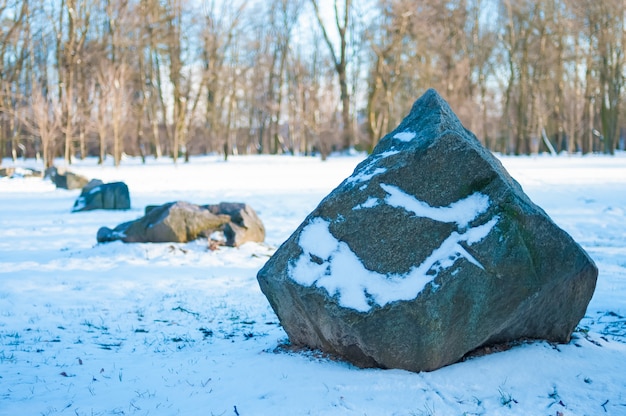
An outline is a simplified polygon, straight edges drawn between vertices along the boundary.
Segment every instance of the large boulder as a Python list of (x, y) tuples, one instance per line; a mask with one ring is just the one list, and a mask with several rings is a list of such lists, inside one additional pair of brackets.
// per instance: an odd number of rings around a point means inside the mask
[[(119, 240), (129, 243), (134, 242), (187, 242), (202, 237), (208, 238), (215, 233), (224, 233), (225, 239), (221, 244), (232, 246), (238, 246), (246, 242), (262, 242), (265, 236), (263, 224), (252, 208), (245, 204), (239, 203), (224, 203), (213, 205), (201, 206), (182, 201), (177, 201), (158, 206), (148, 206), (145, 211), (145, 215), (139, 219), (121, 224), (113, 229), (102, 227), (97, 231), (97, 242), (107, 242)], [(228, 229), (238, 229), (240, 233), (229, 234)], [(259, 229), (264, 231), (260, 234)]]
[(130, 209), (130, 196), (128, 186), (122, 182), (103, 183), (100, 179), (92, 179), (88, 184), (83, 187), (80, 195), (75, 202), (72, 211), (75, 212), (101, 209), (110, 210), (121, 210)]
[(565, 343), (584, 314), (595, 287), (598, 268), (578, 244), (533, 203), (495, 157), (462, 125), (445, 101), (432, 89), (414, 103), (413, 109), (400, 125), (381, 140), (371, 155), (356, 167), (354, 173), (333, 190), (290, 236), (257, 274), (259, 283), (293, 344), (319, 349), (343, 357), (358, 366), (407, 369), (413, 371), (430, 371), (455, 362), (478, 347), (528, 338)]

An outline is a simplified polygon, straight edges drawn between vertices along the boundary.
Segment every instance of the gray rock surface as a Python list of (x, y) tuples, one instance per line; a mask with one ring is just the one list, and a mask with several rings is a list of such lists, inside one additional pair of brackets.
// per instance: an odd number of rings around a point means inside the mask
[(42, 172), (33, 168), (25, 167), (0, 167), (0, 177), (19, 178), (23, 178), (42, 177)]
[[(202, 237), (209, 238), (214, 232), (224, 232), (225, 238), (224, 245), (233, 246), (238, 246), (246, 242), (262, 242), (265, 237), (264, 227), (260, 219), (252, 208), (246, 204), (238, 203), (224, 203), (213, 205), (201, 206), (182, 201), (177, 201), (158, 206), (147, 206), (144, 216), (134, 221), (123, 223), (112, 229), (105, 227), (100, 228), (97, 233), (97, 242), (107, 242), (119, 240), (129, 243), (134, 242), (187, 242)], [(235, 228), (239, 231), (231, 235), (226, 231), (230, 228)]]
[(592, 260), (576, 242), (533, 203), (495, 157), (479, 143), (473, 134), (465, 129), (445, 101), (432, 89), (417, 101), (400, 125), (381, 140), (373, 153), (314, 210), (257, 274), (258, 282), (293, 344), (319, 349), (343, 357), (358, 366), (430, 371), (455, 362), (478, 347), (527, 338), (566, 343), (585, 312), (594, 290), (598, 271)]
[(254, 210), (249, 205), (242, 203), (222, 202), (222, 203), (211, 205), (205, 205), (204, 208), (217, 215), (226, 215), (230, 217), (230, 221), (224, 225), (225, 246), (238, 246), (246, 242), (262, 242), (265, 238), (265, 229), (263, 224)]
[(89, 181), (89, 179), (83, 176), (70, 171), (64, 168), (58, 168), (53, 166), (47, 169), (44, 174), (44, 178), (49, 178), (55, 185), (58, 188), (70, 190), (77, 189), (82, 189)]
[(11, 177), (15, 172), (15, 168), (11, 167), (0, 167), (0, 177)]
[(122, 182), (114, 182), (105, 184), (100, 179), (93, 179), (86, 185), (83, 188), (80, 195), (75, 202), (72, 211), (74, 212), (94, 210), (98, 209), (113, 210), (121, 210), (130, 209), (131, 206), (128, 186)]

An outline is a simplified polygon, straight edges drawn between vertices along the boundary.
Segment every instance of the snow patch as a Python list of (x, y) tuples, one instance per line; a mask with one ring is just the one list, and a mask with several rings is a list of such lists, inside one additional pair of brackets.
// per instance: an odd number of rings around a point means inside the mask
[(390, 150), (379, 154), (378, 156), (378, 160), (386, 158), (390, 156), (392, 156), (399, 153), (399, 151), (397, 150)]
[[(517, 179), (530, 197), (587, 250), (601, 270), (592, 301), (571, 342), (559, 346), (558, 351), (546, 342), (523, 343), (508, 351), (474, 358), (435, 371), (416, 374), (408, 371), (364, 369), (305, 353), (271, 353), (288, 338), (254, 277), (276, 247), (286, 240), (320, 201), (351, 173), (364, 157), (311, 157), (269, 155), (233, 156), (225, 164), (221, 155), (191, 157), (190, 163), (174, 165), (170, 158), (129, 158), (116, 168), (109, 156), (101, 166), (95, 157), (73, 161), (72, 170), (107, 182), (124, 181), (133, 191), (135, 209), (103, 211), (81, 215), (69, 212), (79, 191), (58, 190), (51, 181), (38, 178), (0, 178), (0, 415), (137, 414), (222, 414), (253, 414), (331, 414), (421, 414), (526, 414), (609, 415), (624, 414), (626, 383), (626, 243), (626, 220), (608, 207), (626, 209), (626, 151), (615, 155), (499, 156), (512, 177)], [(113, 226), (143, 216), (143, 206), (180, 199), (198, 203), (209, 203), (242, 198), (259, 212), (266, 226), (267, 242), (209, 251), (205, 240), (189, 243), (95, 243), (95, 232), (103, 225)], [(43, 162), (32, 159), (25, 164), (43, 171)], [(519, 401), (503, 407), (502, 395)], [(25, 163), (4, 158), (3, 167)], [(462, 270), (459, 261), (445, 273)], [(218, 177), (219, 181), (189, 180)], [(424, 290), (435, 290), (431, 282)]]
[(337, 241), (333, 235), (328, 230), (329, 222), (320, 218), (314, 218), (301, 232), (299, 240), (302, 247), (311, 247), (310, 254), (324, 258), (329, 258), (336, 249)]
[(355, 184), (365, 182), (369, 180), (375, 176), (386, 172), (388, 170), (386, 168), (376, 167), (376, 164), (383, 159), (396, 154), (400, 152), (396, 150), (390, 150), (374, 156), (372, 156), (371, 161), (363, 168), (358, 172), (353, 173), (347, 180), (347, 184)]
[[(412, 268), (406, 274), (385, 274), (372, 271), (366, 268), (357, 254), (353, 252), (347, 244), (337, 239), (330, 231), (330, 221), (318, 217), (313, 219), (302, 231), (298, 242), (304, 253), (295, 262), (289, 265), (289, 275), (296, 282), (304, 286), (315, 285), (326, 290), (332, 296), (336, 295), (341, 306), (363, 312), (368, 312), (375, 304), (382, 306), (397, 301), (414, 299), (442, 270), (452, 267), (458, 259), (463, 258), (477, 267), (485, 269), (460, 243), (471, 245), (484, 239), (500, 219), (496, 215), (485, 224), (465, 229), (469, 223), (488, 208), (489, 200), (487, 196), (477, 193), (444, 207), (433, 207), (405, 193), (395, 186), (381, 185), (389, 195), (384, 201), (391, 205), (402, 207), (420, 217), (425, 217), (444, 222), (454, 222), (466, 230), (462, 232), (454, 231), (419, 265)], [(373, 206), (380, 202), (375, 198), (370, 198), (364, 203), (354, 208), (358, 209), (366, 205)]]
[(73, 208), (73, 211), (76, 211), (84, 209), (86, 206), (86, 200), (85, 198), (81, 196), (82, 197), (78, 197)]
[(352, 176), (348, 179), (348, 183), (360, 183), (365, 182), (369, 180), (375, 176), (386, 172), (388, 170), (384, 168), (376, 168), (372, 170), (365, 169), (367, 170), (358, 174)]
[(380, 203), (379, 199), (373, 197), (369, 197), (365, 202), (354, 207), (353, 210), (356, 210), (368, 208), (372, 208), (376, 206)]
[(416, 137), (416, 133), (408, 131), (404, 131), (406, 132), (401, 132), (394, 135), (393, 138), (399, 140), (403, 142), (408, 142), (412, 140)]
[(409, 194), (397, 187), (392, 185), (380, 184), (381, 188), (389, 194), (385, 199), (386, 203), (392, 206), (402, 208), (417, 215), (415, 216), (429, 218), (438, 221), (448, 223), (454, 222), (460, 227), (464, 228), (480, 214), (486, 211), (489, 206), (489, 199), (486, 195), (479, 193), (472, 194), (465, 198), (444, 207), (433, 207)]

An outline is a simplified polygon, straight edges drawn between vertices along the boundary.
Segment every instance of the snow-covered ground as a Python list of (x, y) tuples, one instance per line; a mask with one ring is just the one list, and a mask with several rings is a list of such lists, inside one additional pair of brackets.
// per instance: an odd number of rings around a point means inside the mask
[[(32, 178), (0, 178), (0, 415), (493, 415), (626, 415), (626, 154), (613, 157), (579, 156), (500, 158), (534, 201), (587, 250), (600, 269), (597, 288), (588, 310), (570, 344), (526, 343), (505, 351), (477, 357), (426, 374), (395, 370), (360, 369), (313, 352), (296, 352), (279, 347), (287, 338), (256, 282), (256, 272), (326, 194), (348, 176), (363, 156), (331, 157), (325, 163), (316, 158), (251, 156), (230, 158), (226, 163), (215, 157), (193, 158), (189, 164), (172, 165), (171, 160), (149, 161), (144, 167), (135, 159), (125, 160), (120, 168), (97, 166), (94, 160), (79, 161), (70, 167), (74, 172), (109, 182), (123, 179), (130, 187), (132, 210), (70, 213), (79, 191), (58, 190), (48, 181)], [(209, 251), (205, 240), (182, 244), (95, 244), (98, 227), (112, 227), (142, 215), (145, 206), (176, 200), (202, 204), (224, 201), (246, 202), (256, 210), (267, 228), (266, 243)], [(34, 160), (17, 162), (18, 166), (39, 167)], [(5, 158), (4, 167), (14, 163)]]

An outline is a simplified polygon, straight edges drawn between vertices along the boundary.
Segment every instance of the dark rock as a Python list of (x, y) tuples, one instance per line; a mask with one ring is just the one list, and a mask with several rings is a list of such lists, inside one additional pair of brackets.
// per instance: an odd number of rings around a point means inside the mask
[(15, 168), (11, 167), (6, 167), (4, 168), (0, 167), (0, 177), (11, 177), (15, 172)]
[(92, 179), (82, 188), (81, 195), (89, 193), (92, 189), (99, 187), (99, 186), (104, 185), (103, 181), (99, 179)]
[(102, 227), (98, 229), (96, 237), (97, 238), (97, 242), (102, 243), (117, 241), (119, 240), (124, 241), (125, 235), (124, 233), (126, 230), (134, 221), (123, 223), (112, 229), (106, 227)]
[(93, 179), (82, 189), (81, 194), (76, 200), (72, 211), (74, 212), (100, 209), (113, 210), (121, 210), (130, 209), (130, 197), (128, 187), (124, 182), (116, 182), (104, 184), (100, 179)]
[[(113, 229), (102, 227), (97, 234), (97, 242), (107, 242), (119, 240), (126, 242), (187, 242), (202, 237), (209, 238), (213, 232), (223, 232), (226, 238), (225, 245), (236, 246), (248, 241), (263, 242), (264, 234), (260, 235), (257, 229), (264, 229), (262, 224), (252, 209), (245, 204), (224, 203), (213, 206), (200, 206), (186, 202), (179, 201), (157, 206), (148, 206), (145, 210), (145, 216), (137, 220), (121, 224)], [(234, 210), (226, 210), (230, 213), (223, 213), (218, 208), (223, 205)], [(233, 227), (238, 227), (230, 236), (227, 230)], [(241, 205), (239, 210), (233, 209), (237, 205)], [(250, 233), (245, 232), (250, 228)], [(252, 220), (258, 220), (258, 224)]]
[(137, 220), (121, 224), (107, 234), (102, 230), (98, 232), (98, 242), (111, 241), (115, 239), (120, 239), (125, 242), (187, 242), (195, 239), (208, 230), (216, 229), (223, 225), (228, 219), (219, 217), (206, 210), (187, 202), (179, 201), (162, 205), (150, 210), (145, 216)]
[(254, 210), (248, 204), (240, 203), (223, 202), (218, 204), (203, 206), (216, 215), (226, 215), (230, 217), (230, 221), (226, 223), (223, 230), (226, 240), (225, 245), (234, 247), (239, 246), (247, 242), (262, 242), (265, 238), (265, 229), (262, 222)]
[(528, 338), (565, 343), (584, 314), (595, 288), (597, 268), (584, 250), (533, 203), (495, 157), (479, 143), (473, 134), (465, 129), (444, 100), (432, 89), (419, 99), (403, 122), (379, 142), (372, 155), (357, 166), (353, 174), (335, 189), (315, 209), (258, 273), (258, 281), (293, 344), (302, 345), (338, 355), (359, 366), (428, 371), (456, 362), (472, 350), (482, 346)]
[(44, 172), (44, 179), (48, 179), (52, 180), (53, 177), (57, 175), (58, 169), (56, 166), (52, 166), (47, 168), (46, 169)]
[(82, 189), (89, 181), (86, 177), (74, 173), (62, 168), (53, 167), (47, 168), (44, 174), (44, 178), (49, 178), (55, 185), (58, 188), (71, 190), (76, 189)]
[(24, 178), (41, 177), (42, 175), (41, 171), (32, 168), (24, 167), (0, 167), (0, 177), (20, 178)]

